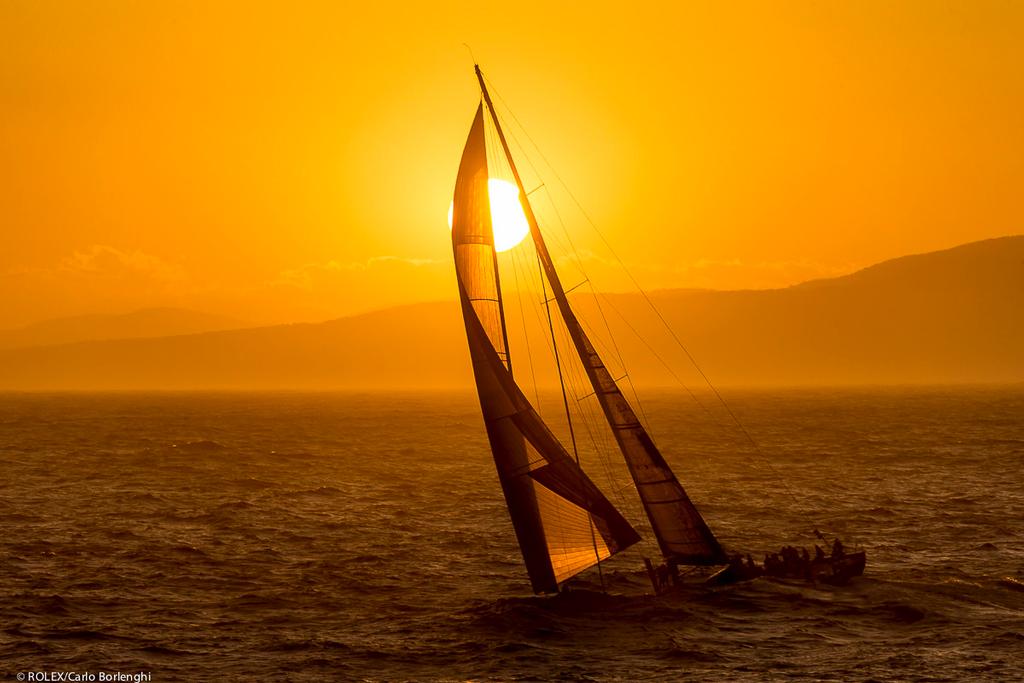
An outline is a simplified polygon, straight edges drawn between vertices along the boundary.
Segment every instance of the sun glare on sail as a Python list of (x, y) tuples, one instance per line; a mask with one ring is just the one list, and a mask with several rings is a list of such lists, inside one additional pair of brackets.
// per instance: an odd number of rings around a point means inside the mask
[[(496, 251), (501, 252), (509, 250), (519, 244), (529, 232), (529, 226), (519, 200), (518, 188), (512, 183), (502, 179), (494, 178), (488, 178), (488, 191)], [(448, 219), (449, 230), (452, 228), (453, 210), (453, 204), (449, 206)]]

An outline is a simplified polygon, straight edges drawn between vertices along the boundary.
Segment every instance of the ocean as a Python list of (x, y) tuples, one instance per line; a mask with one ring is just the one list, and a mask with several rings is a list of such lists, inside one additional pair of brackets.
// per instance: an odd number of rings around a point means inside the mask
[(692, 586), (673, 596), (652, 597), (641, 558), (657, 554), (622, 467), (606, 456), (585, 453), (584, 465), (646, 539), (603, 565), (604, 593), (596, 570), (587, 571), (565, 594), (532, 596), (494, 471), (475, 395), (440, 393), (220, 393), (0, 394), (0, 658), (3, 680), (44, 672), (148, 674), (152, 681), (239, 680), (267, 681), (382, 680), (735, 681), (739, 680), (930, 681), (1024, 680), (1024, 387), (726, 391), (731, 408), (757, 444), (756, 448), (710, 398), (662, 391), (644, 397), (643, 411), (667, 459), (725, 546), (757, 557), (784, 544), (812, 545), (814, 528), (868, 551), (866, 574), (843, 588), (763, 579), (727, 587)]

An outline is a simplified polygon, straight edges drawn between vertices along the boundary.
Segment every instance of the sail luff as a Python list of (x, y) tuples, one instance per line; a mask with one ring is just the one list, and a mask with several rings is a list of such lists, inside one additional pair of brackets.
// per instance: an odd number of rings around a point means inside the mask
[(552, 260), (500, 124), (481, 72), (477, 65), (476, 73), (502, 147), (519, 190), (521, 202), (539, 258), (564, 322), (632, 477), (663, 555), (674, 563), (713, 564), (725, 560), (725, 552), (690, 499), (624, 396), (583, 329), (571, 307)]
[(468, 136), (457, 179), (453, 204), (453, 251), (470, 354), (489, 441), (514, 529), (531, 582), (536, 593), (558, 590), (543, 541), (543, 526), (532, 482), (519, 477), (505, 476), (504, 471), (524, 466), (529, 461), (524, 438), (510, 422), (501, 417), (515, 411), (504, 402), (487, 351), (491, 350), (502, 366), (509, 367), (504, 317), (498, 303), (500, 295), (496, 257), (489, 246), (493, 241), (488, 194), (486, 190), (487, 170), (482, 103), (478, 108)]

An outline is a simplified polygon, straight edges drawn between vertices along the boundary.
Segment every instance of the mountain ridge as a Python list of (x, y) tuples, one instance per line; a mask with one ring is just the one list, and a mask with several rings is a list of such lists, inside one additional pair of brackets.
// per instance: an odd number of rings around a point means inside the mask
[(0, 349), (8, 349), (69, 344), (84, 341), (173, 336), (247, 327), (246, 323), (231, 317), (187, 309), (168, 307), (151, 307), (120, 314), (87, 314), (54, 318), (0, 331)]
[[(710, 377), (721, 385), (825, 385), (1020, 382), (1024, 374), (1024, 235), (975, 242), (945, 250), (890, 259), (850, 274), (773, 290), (655, 290), (649, 296)], [(0, 388), (19, 390), (98, 389), (287, 389), (472, 387), (472, 377), (458, 302), (444, 301), (399, 306), (317, 323), (299, 323), (166, 337), (79, 342), (75, 344), (0, 351)], [(672, 371), (695, 384), (694, 369), (678, 363), (671, 372), (644, 358), (648, 345), (665, 354), (682, 355), (638, 294), (600, 294), (613, 310), (629, 311), (629, 324), (604, 310), (615, 345), (594, 332), (601, 351), (621, 350), (632, 379), (642, 386), (672, 385)], [(590, 295), (572, 299), (584, 320), (602, 321)], [(523, 338), (513, 338), (513, 358), (522, 357)], [(554, 375), (542, 368), (536, 371), (543, 384), (554, 380)], [(542, 328), (528, 326), (527, 335), (544, 335)]]

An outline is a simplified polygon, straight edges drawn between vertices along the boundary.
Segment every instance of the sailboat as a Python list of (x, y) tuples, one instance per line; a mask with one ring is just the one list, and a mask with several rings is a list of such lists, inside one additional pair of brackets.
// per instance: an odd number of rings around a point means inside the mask
[(662, 563), (644, 560), (655, 591), (662, 594), (677, 584), (679, 566), (720, 567), (720, 577), (747, 578), (726, 552), (676, 477), (601, 357), (570, 304), (506, 139), (479, 65), (474, 70), (482, 93), (460, 161), (452, 206), (452, 243), (458, 289), (479, 401), (498, 476), (532, 588), (535, 593), (557, 593), (567, 580), (636, 544), (642, 537), (581, 468), (577, 455), (571, 453), (555, 435), (517, 383), (513, 373), (489, 197), (489, 173), (485, 121), (490, 121), (515, 184), (544, 279), (616, 444), (626, 464), (661, 553)]

